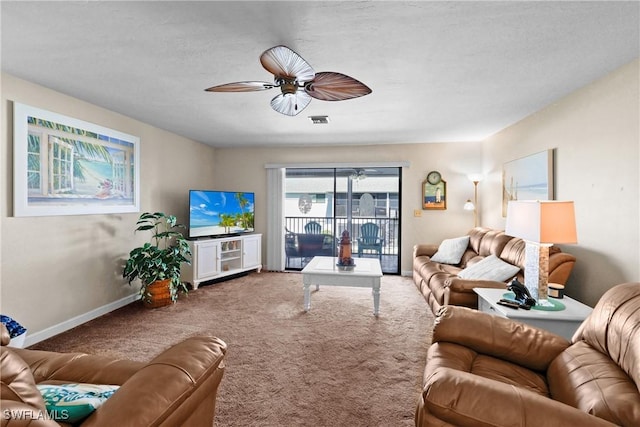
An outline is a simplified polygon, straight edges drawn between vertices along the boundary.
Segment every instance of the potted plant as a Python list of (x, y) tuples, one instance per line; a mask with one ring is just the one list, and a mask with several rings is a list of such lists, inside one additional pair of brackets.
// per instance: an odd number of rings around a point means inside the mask
[(153, 308), (172, 304), (176, 301), (180, 290), (187, 292), (186, 285), (180, 279), (181, 263), (190, 264), (191, 251), (187, 241), (179, 230), (185, 226), (178, 224), (175, 216), (159, 212), (153, 213), (145, 212), (140, 215), (135, 231), (151, 231), (150, 241), (131, 251), (124, 267), (123, 277), (128, 279), (129, 284), (136, 279), (140, 279), (141, 285), (140, 293), (143, 303), (148, 307)]

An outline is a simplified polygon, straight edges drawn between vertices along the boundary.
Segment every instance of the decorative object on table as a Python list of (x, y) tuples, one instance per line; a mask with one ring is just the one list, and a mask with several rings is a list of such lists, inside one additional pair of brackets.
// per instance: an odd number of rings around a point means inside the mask
[(14, 107), (14, 216), (39, 216), (118, 213), (140, 212), (140, 170), (139, 166), (140, 138), (56, 113), (15, 102)]
[(532, 306), (536, 304), (536, 300), (532, 298), (531, 294), (527, 288), (515, 278), (514, 278), (507, 288), (510, 291), (514, 293), (514, 300), (520, 304), (525, 306), (524, 308), (528, 309)]
[(463, 207), (464, 210), (473, 211), (474, 217), (474, 227), (478, 227), (479, 224), (478, 219), (478, 183), (483, 179), (483, 175), (479, 174), (470, 174), (468, 176), (469, 180), (473, 182), (474, 186), (474, 200), (473, 202), (468, 198)]
[(261, 54), (260, 59), (262, 66), (274, 76), (274, 83), (259, 81), (247, 81), (223, 84), (211, 87), (205, 90), (211, 92), (242, 92), (261, 91), (278, 87), (282, 92), (271, 100), (271, 107), (279, 113), (290, 116), (295, 116), (307, 107), (312, 98), (328, 101), (340, 101), (360, 97), (371, 93), (371, 89), (359, 81), (349, 76), (335, 72), (322, 72), (316, 73), (310, 65), (298, 54), (286, 46), (280, 45), (266, 50)]
[(146, 212), (140, 215), (135, 231), (151, 231), (151, 240), (140, 247), (131, 250), (123, 271), (123, 277), (128, 278), (129, 284), (137, 278), (141, 281), (140, 295), (145, 306), (152, 308), (170, 305), (176, 301), (180, 290), (187, 292), (186, 284), (180, 280), (181, 263), (190, 264), (191, 251), (187, 241), (178, 230), (185, 227), (177, 222), (176, 217), (159, 212), (153, 213)]
[(554, 174), (553, 165), (553, 148), (545, 151), (537, 153), (518, 159), (508, 162), (503, 165), (502, 179), (502, 217), (507, 216), (507, 207), (509, 201), (522, 200), (554, 200), (553, 183)]
[(430, 171), (422, 184), (422, 210), (446, 210), (446, 181), (442, 180), (441, 175), (438, 171)]
[(548, 293), (549, 249), (554, 243), (576, 244), (577, 240), (574, 205), (573, 201), (509, 201), (505, 232), (506, 235), (522, 238), (525, 242), (525, 285), (539, 306), (552, 305), (547, 301)]
[(549, 283), (548, 286), (548, 296), (558, 299), (562, 299), (564, 296), (564, 285), (559, 284), (555, 283)]
[(342, 233), (340, 242), (339, 247), (339, 255), (337, 265), (338, 266), (346, 269), (353, 268), (355, 265), (354, 261), (352, 257), (352, 249), (350, 236), (348, 230), (344, 230)]
[(10, 346), (22, 348), (23, 347), (26, 336), (27, 329), (10, 317), (5, 315), (0, 315), (0, 323), (4, 324), (8, 331), (11, 341)]

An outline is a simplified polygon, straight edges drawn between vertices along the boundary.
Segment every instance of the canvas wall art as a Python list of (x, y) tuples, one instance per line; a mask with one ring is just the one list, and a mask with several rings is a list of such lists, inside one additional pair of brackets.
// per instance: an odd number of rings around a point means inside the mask
[(14, 102), (14, 216), (72, 215), (140, 212), (139, 138), (114, 130), (45, 110)]
[(553, 150), (550, 149), (508, 162), (503, 164), (502, 183), (502, 216), (506, 217), (508, 201), (512, 200), (554, 200), (554, 189), (553, 178), (554, 174), (553, 163)]

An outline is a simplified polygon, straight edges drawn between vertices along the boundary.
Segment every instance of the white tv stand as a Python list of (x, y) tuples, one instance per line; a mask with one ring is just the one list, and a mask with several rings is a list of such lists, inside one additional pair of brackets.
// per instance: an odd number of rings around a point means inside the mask
[(188, 241), (192, 254), (192, 260), (191, 265), (183, 265), (181, 271), (181, 280), (190, 283), (193, 289), (197, 289), (200, 283), (252, 270), (260, 272), (262, 268), (261, 259), (261, 234), (247, 234), (238, 236), (219, 238), (208, 238)]

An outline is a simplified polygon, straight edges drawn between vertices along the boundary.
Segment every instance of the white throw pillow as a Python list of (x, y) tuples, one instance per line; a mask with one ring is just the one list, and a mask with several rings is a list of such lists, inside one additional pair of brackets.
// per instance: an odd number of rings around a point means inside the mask
[(431, 261), (447, 264), (451, 264), (454, 265), (459, 263), (464, 253), (468, 246), (469, 240), (469, 235), (462, 237), (444, 240), (440, 245), (436, 253), (431, 257)]
[(496, 256), (494, 255), (489, 255), (479, 262), (464, 269), (458, 273), (458, 277), (466, 279), (477, 279), (498, 281), (503, 282), (513, 277), (519, 272), (520, 268), (505, 262)]

